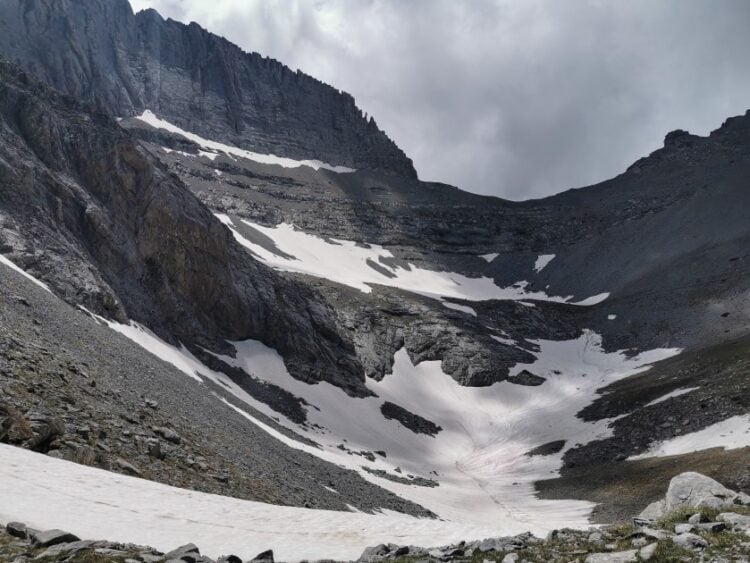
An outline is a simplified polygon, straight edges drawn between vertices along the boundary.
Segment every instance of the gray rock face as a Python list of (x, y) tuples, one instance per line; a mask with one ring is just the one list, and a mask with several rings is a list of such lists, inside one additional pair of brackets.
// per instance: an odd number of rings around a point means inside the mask
[(194, 24), (187, 25), (164, 19), (152, 9), (133, 14), (128, 0), (6, 0), (0, 3), (0, 53), (56, 88), (81, 100), (91, 101), (116, 116), (133, 116), (147, 108), (184, 128), (212, 139), (227, 142), (255, 151), (302, 159), (318, 159), (337, 165), (382, 170), (408, 176), (416, 176), (411, 160), (359, 109), (351, 96), (258, 53), (244, 53), (240, 48)]
[[(259, 339), (282, 353), (292, 374), (306, 381), (330, 380), (355, 395), (366, 395), (363, 371), (354, 355), (353, 345), (338, 332), (332, 310), (309, 288), (281, 277), (259, 263), (238, 246), (227, 229), (176, 179), (145, 153), (132, 138), (105, 115), (88, 113), (85, 108), (36, 83), (8, 63), (0, 63), (0, 174), (4, 190), (0, 213), (13, 219), (0, 226), (0, 247), (12, 250), (13, 258), (49, 283), (64, 299), (123, 322), (126, 317), (146, 324), (169, 341), (181, 341), (187, 346), (222, 347), (226, 340)], [(44, 452), (56, 429), (50, 424), (49, 437), (35, 446)], [(28, 178), (37, 178), (30, 186)]]
[(381, 412), (386, 419), (394, 419), (399, 421), (402, 425), (416, 433), (421, 433), (435, 436), (443, 429), (431, 421), (413, 413), (391, 402), (387, 401), (381, 405)]

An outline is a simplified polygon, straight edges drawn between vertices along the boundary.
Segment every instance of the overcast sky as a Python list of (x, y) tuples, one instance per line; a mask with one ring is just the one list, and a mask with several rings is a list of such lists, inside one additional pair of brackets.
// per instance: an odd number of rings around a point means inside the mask
[(194, 21), (248, 50), (271, 56), (354, 95), (357, 101), (414, 161), (421, 179), (447, 182), (471, 191), (517, 199), (537, 197), (604, 180), (623, 171), (631, 162), (661, 146), (665, 134), (676, 127), (705, 135), (728, 117), (750, 109), (750, 1), (744, 0), (475, 0), (462, 2), (450, 0), (130, 0), (135, 10), (153, 6), (163, 15), (186, 23)]

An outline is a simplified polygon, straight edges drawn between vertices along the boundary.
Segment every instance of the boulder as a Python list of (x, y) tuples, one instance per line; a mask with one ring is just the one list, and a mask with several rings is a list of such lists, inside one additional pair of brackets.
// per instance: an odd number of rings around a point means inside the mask
[(67, 543), (59, 543), (48, 548), (38, 556), (41, 558), (48, 558), (52, 560), (58, 560), (63, 553), (67, 559), (79, 552), (92, 548), (97, 542), (86, 540), (88, 541), (75, 541)]
[(726, 523), (732, 530), (745, 532), (745, 533), (750, 535), (750, 516), (733, 513), (722, 513), (717, 516), (718, 521)]
[(679, 509), (702, 507), (716, 509), (728, 508), (735, 504), (745, 501), (743, 496), (730, 490), (711, 478), (695, 472), (685, 472), (674, 477), (670, 482), (665, 498), (651, 504), (640, 514), (640, 518), (657, 519)]
[(681, 533), (683, 534), (678, 534), (672, 537), (672, 541), (677, 545), (687, 548), (694, 549), (703, 549), (708, 546), (708, 542), (699, 536), (691, 533)]
[(519, 558), (518, 554), (514, 553), (509, 553), (503, 558), (501, 563), (517, 563)]
[(166, 561), (172, 560), (179, 561), (183, 561), (189, 563), (196, 563), (200, 555), (199, 547), (192, 543), (188, 543), (177, 548), (165, 554), (163, 559)]
[(51, 529), (53, 530), (41, 531), (35, 531), (31, 533), (31, 538), (32, 544), (36, 547), (48, 547), (59, 544), (65, 543), (76, 542), (80, 541), (80, 538), (70, 533), (57, 529)]
[(242, 559), (235, 555), (225, 555), (221, 556), (217, 559), (217, 563), (243, 563)]
[(364, 562), (377, 561), (381, 559), (389, 553), (390, 549), (387, 545), (383, 544), (379, 544), (379, 545), (367, 547), (363, 552), (360, 557), (358, 561)]
[(26, 539), (28, 534), (27, 528), (25, 524), (18, 522), (10, 522), (5, 527), (8, 534), (14, 537), (22, 539)]

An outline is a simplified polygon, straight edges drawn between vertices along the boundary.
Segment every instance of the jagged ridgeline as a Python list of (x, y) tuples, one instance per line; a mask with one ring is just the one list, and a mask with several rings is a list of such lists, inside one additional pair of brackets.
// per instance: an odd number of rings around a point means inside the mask
[(337, 165), (378, 170), (406, 176), (417, 176), (410, 159), (356, 106), (352, 96), (258, 53), (244, 53), (240, 48), (193, 23), (188, 26), (170, 19), (164, 20), (154, 9), (134, 14), (128, 0), (3, 0), (0, 4), (0, 53), (57, 89), (80, 100), (94, 102), (115, 116), (130, 117), (149, 109), (172, 122), (205, 137), (231, 143), (250, 150), (294, 158), (317, 159)]

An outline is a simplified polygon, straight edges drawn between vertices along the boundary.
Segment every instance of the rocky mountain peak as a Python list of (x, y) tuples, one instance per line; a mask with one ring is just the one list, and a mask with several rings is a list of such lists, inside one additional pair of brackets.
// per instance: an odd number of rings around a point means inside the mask
[(81, 100), (95, 103), (113, 115), (121, 117), (138, 115), (147, 109), (176, 124), (201, 136), (258, 152), (300, 159), (314, 159), (359, 169), (369, 169), (406, 177), (417, 177), (411, 160), (357, 107), (353, 97), (314, 78), (257, 53), (247, 53), (235, 45), (193, 23), (187, 25), (163, 18), (152, 9), (134, 14), (128, 1), (82, 0), (41, 0), (37, 2), (10, 0), (0, 4), (0, 53), (52, 86)]

